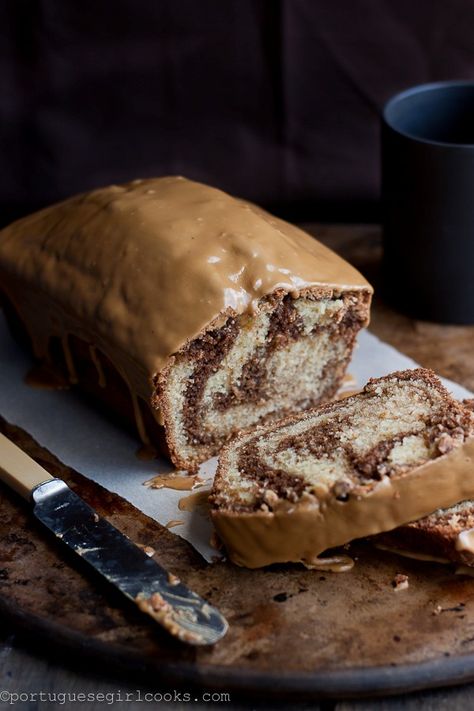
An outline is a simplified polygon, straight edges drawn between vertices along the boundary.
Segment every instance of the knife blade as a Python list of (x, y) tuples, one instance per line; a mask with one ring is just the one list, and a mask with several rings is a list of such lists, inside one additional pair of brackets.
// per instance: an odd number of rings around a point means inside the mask
[(90, 565), (103, 577), (137, 605), (140, 610), (149, 615), (173, 636), (186, 643), (193, 645), (212, 645), (224, 636), (228, 628), (226, 620), (218, 610), (188, 588), (175, 576), (169, 573), (109, 522), (101, 517), (62, 480), (53, 477), (7, 438), (0, 434), (0, 478), (25, 497), (32, 500), (34, 516), (60, 540)]

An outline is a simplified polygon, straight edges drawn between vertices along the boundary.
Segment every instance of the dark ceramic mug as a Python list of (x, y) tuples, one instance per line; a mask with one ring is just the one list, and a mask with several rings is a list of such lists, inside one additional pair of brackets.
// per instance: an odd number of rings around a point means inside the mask
[(382, 202), (384, 242), (383, 281), (385, 295), (394, 306), (416, 318), (455, 324), (474, 324), (474, 81), (448, 81), (416, 86), (393, 97), (384, 107), (382, 122)]

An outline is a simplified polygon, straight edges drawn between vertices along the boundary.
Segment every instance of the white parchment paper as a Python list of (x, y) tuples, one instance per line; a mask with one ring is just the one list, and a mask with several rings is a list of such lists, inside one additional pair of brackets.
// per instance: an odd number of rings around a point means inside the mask
[[(163, 525), (179, 520), (184, 522), (170, 530), (190, 542), (208, 562), (216, 556), (216, 550), (209, 544), (212, 528), (204, 510), (197, 508), (193, 511), (179, 511), (178, 506), (179, 500), (190, 493), (168, 489), (150, 489), (143, 484), (159, 473), (173, 472), (172, 465), (164, 460), (142, 461), (135, 456), (139, 444), (135, 438), (116, 426), (69, 390), (41, 390), (26, 385), (23, 380), (32, 363), (29, 357), (11, 338), (2, 314), (0, 314), (0, 414), (8, 421), (23, 428), (64, 463), (111, 491), (120, 495), (146, 514)], [(414, 361), (368, 332), (359, 335), (359, 344), (348, 372), (355, 378), (357, 385), (351, 386), (351, 390), (360, 387), (371, 377), (378, 377), (393, 371), (417, 366)], [(201, 467), (200, 475), (206, 482), (201, 492), (211, 487), (217, 460), (210, 460)], [(473, 396), (467, 389), (443, 378), (444, 385), (459, 399)]]

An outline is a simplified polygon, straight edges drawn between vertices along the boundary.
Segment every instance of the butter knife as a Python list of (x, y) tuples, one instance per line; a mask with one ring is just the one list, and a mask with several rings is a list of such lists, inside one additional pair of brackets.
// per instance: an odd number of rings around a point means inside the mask
[(101, 517), (60, 479), (52, 477), (48, 472), (0, 432), (0, 479), (24, 498), (32, 502), (34, 516), (60, 540), (94, 568), (97, 572), (137, 605), (141, 611), (148, 614), (169, 633), (183, 642), (193, 645), (207, 645), (215, 643), (225, 635), (228, 625), (221, 613), (158, 564), (115, 527)]

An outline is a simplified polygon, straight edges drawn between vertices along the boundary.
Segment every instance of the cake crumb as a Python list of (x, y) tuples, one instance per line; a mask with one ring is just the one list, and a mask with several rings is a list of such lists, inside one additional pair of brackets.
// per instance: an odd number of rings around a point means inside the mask
[(150, 546), (142, 544), (136, 544), (147, 556), (152, 557), (153, 557), (155, 553), (155, 549)]
[(446, 454), (451, 451), (454, 447), (454, 442), (452, 437), (447, 433), (442, 433), (438, 440), (436, 444), (438, 451), (442, 454)]
[(276, 492), (272, 490), (265, 490), (263, 497), (263, 501), (270, 507), (272, 507), (279, 502), (279, 498)]
[(177, 576), (172, 573), (168, 573), (168, 582), (171, 586), (175, 586), (181, 583), (180, 579)]
[(190, 615), (194, 618), (195, 614), (194, 610), (190, 612), (189, 608), (179, 607), (174, 608), (164, 599), (160, 593), (156, 592), (147, 597), (144, 593), (140, 593), (135, 597), (135, 601), (139, 609), (150, 616), (167, 629), (169, 633), (183, 641), (198, 644), (203, 644), (203, 638), (201, 634), (187, 629), (187, 628), (181, 624), (186, 622)]
[(474, 412), (474, 398), (468, 398), (462, 400), (463, 405), (469, 409)]
[(396, 574), (394, 579), (392, 581), (392, 585), (395, 591), (400, 591), (409, 588), (409, 580), (407, 575), (403, 574)]

